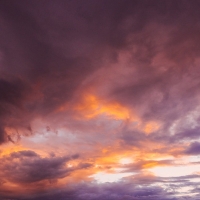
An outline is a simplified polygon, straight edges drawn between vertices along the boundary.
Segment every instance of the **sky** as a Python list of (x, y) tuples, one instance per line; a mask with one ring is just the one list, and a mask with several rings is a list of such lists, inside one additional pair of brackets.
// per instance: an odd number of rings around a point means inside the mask
[(200, 200), (200, 193), (200, 63), (200, 1), (196, 0), (28, 0), (0, 0), (0, 7), (0, 194), (0, 200), (189, 200)]

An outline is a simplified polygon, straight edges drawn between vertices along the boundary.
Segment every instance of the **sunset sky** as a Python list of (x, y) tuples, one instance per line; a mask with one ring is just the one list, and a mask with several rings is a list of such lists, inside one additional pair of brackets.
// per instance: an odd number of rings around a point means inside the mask
[(18, 0), (0, 0), (0, 200), (200, 200), (200, 33), (200, 0)]

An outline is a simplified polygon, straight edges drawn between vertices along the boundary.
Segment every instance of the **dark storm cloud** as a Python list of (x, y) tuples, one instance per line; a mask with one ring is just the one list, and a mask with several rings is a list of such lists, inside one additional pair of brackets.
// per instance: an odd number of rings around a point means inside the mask
[[(26, 151), (22, 151), (11, 153), (10, 155), (2, 157), (0, 160), (1, 164), (0, 169), (0, 177), (7, 182), (8, 181), (23, 184), (27, 183), (31, 183), (44, 180), (53, 180), (58, 178), (62, 178), (68, 175), (69, 175), (70, 172), (74, 170), (74, 168), (66, 168), (65, 164), (69, 161), (72, 160), (76, 159), (80, 156), (74, 155), (66, 157), (51, 157), (43, 158), (39, 156), (39, 155), (32, 151)], [(89, 165), (83, 164), (79, 164), (81, 165), (77, 168), (82, 168), (89, 167)]]
[[(62, 104), (70, 101), (84, 79), (102, 65), (107, 58), (112, 63), (118, 61), (118, 52), (134, 46), (135, 50), (131, 57), (138, 63), (139, 80), (135, 83), (130, 82), (128, 87), (115, 88), (115, 98), (125, 103), (138, 106), (141, 101), (148, 107), (145, 113), (145, 117), (177, 118), (177, 113), (181, 114), (185, 112), (180, 110), (178, 104), (185, 103), (170, 93), (169, 89), (180, 80), (181, 76), (176, 74), (182, 70), (176, 64), (188, 63), (188, 56), (193, 61), (198, 54), (198, 25), (198, 10), (199, 4), (196, 0), (191, 3), (184, 1), (147, 1), (143, 1), (104, 1), (60, 1), (56, 2), (52, 1), (1, 1), (0, 20), (2, 27), (0, 38), (1, 64), (0, 88), (1, 96), (1, 127), (0, 142), (5, 141), (5, 126), (16, 127), (28, 127), (31, 120), (38, 116), (45, 116), (53, 111)], [(160, 51), (164, 51), (164, 58), (176, 63), (174, 67), (168, 66), (166, 71), (162, 75), (151, 67), (152, 60)], [(170, 30), (169, 39), (162, 45), (162, 38), (155, 43), (157, 29), (163, 26)], [(159, 103), (154, 102), (154, 92), (161, 93), (162, 98)], [(178, 96), (184, 97), (190, 105), (194, 101), (188, 99), (189, 94), (185, 93)], [(150, 28), (150, 32), (145, 28), (156, 22), (156, 27)], [(150, 101), (147, 105), (144, 100), (146, 96), (150, 96)], [(196, 88), (192, 93), (196, 96)], [(189, 54), (185, 51), (189, 47)], [(174, 112), (168, 113), (173, 108)], [(133, 39), (129, 40), (130, 35)]]
[[(196, 0), (189, 4), (185, 1), (174, 1), (173, 8), (168, 17), (167, 18), (163, 17), (168, 15), (164, 12), (157, 18), (164, 22), (159, 24), (155, 19), (154, 25), (149, 25), (150, 28), (145, 30), (145, 25), (143, 30), (138, 35), (133, 32), (133, 39), (129, 45), (135, 46), (135, 51), (130, 51), (132, 54), (132, 63), (131, 67), (135, 68), (136, 72), (126, 84), (116, 87), (113, 91), (114, 98), (131, 107), (135, 110), (146, 120), (160, 120), (164, 122), (163, 128), (158, 134), (165, 140), (167, 136), (162, 137), (168, 132), (168, 129), (174, 122), (195, 109), (198, 104), (199, 92), (199, 66), (198, 62), (199, 54), (199, 41), (198, 36), (199, 30), (198, 20), (200, 16), (194, 6), (199, 6)], [(174, 16), (174, 22), (169, 24), (167, 23), (167, 19), (172, 21), (172, 16)], [(131, 134), (127, 134), (127, 137), (138, 137), (133, 133)], [(152, 15), (157, 15), (158, 13), (152, 11)], [(159, 140), (159, 137), (153, 136), (155, 140)], [(160, 32), (162, 29), (167, 31)], [(175, 14), (175, 10), (178, 12)]]
[[(87, 36), (82, 36), (88, 31), (78, 25), (73, 12), (68, 16), (70, 2), (65, 2), (61, 1), (56, 4), (52, 1), (48, 2), (44, 1), (28, 2), (1, 1), (0, 18), (2, 26), (0, 38), (0, 50), (2, 55), (1, 59), (0, 90), (1, 95), (0, 99), (1, 113), (0, 111), (1, 125), (0, 143), (5, 140), (5, 126), (15, 127), (28, 127), (30, 122), (35, 116), (47, 114), (51, 112), (61, 104), (70, 100), (84, 78), (99, 66), (92, 64), (92, 51), (89, 45), (93, 46), (92, 41), (88, 40)], [(49, 14), (50, 11), (55, 12), (51, 18)], [(87, 41), (82, 43), (82, 37)], [(86, 50), (81, 50), (87, 46)], [(46, 26), (42, 26), (44, 22)]]

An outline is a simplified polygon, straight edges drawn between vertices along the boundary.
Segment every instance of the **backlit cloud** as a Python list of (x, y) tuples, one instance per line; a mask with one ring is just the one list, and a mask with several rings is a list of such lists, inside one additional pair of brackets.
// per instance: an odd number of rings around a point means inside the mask
[(4, 200), (8, 199), (17, 200), (48, 200), (53, 199), (68, 200), (103, 200), (142, 200), (181, 200), (185, 199), (192, 200), (199, 199), (200, 146), (199, 133), (200, 109), (199, 104), (200, 100), (199, 85), (200, 66), (199, 13), (200, 3), (196, 1), (174, 0), (123, 0), (92, 0), (82, 1), (78, 0), (70, 1), (36, 0), (24, 1), (2, 0), (0, 8), (0, 156), (0, 198)]

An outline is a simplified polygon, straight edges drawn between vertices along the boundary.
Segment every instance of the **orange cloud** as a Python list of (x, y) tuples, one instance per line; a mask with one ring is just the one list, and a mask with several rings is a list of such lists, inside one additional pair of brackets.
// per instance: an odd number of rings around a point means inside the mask
[(153, 132), (158, 130), (160, 126), (159, 125), (157, 122), (152, 121), (145, 124), (147, 125), (144, 125), (143, 130), (147, 135)]
[(88, 95), (84, 95), (82, 102), (75, 106), (74, 109), (75, 110), (79, 112), (80, 112), (83, 117), (88, 119), (95, 118), (96, 116), (104, 114), (105, 115), (114, 119), (118, 119), (121, 120), (126, 119), (131, 117), (131, 114), (129, 110), (125, 107), (116, 102), (108, 103), (100, 99), (96, 96), (91, 94), (86, 94)]
[(133, 122), (137, 122), (138, 123), (134, 125), (134, 129), (136, 128), (141, 131), (145, 133), (147, 135), (152, 133), (156, 131), (162, 126), (158, 123), (160, 122), (153, 121), (145, 122), (131, 110), (127, 107), (117, 102), (108, 102), (105, 100), (101, 99), (96, 96), (92, 94), (85, 94), (82, 99), (80, 103), (76, 104), (73, 108), (78, 114), (79, 117), (86, 119), (92, 119), (100, 115), (104, 115), (110, 119), (119, 120), (128, 120)]

